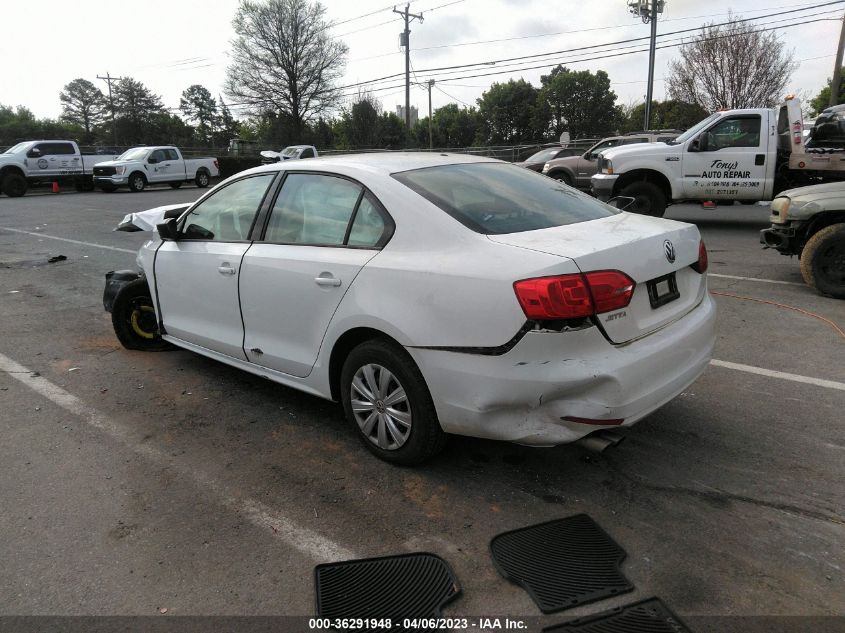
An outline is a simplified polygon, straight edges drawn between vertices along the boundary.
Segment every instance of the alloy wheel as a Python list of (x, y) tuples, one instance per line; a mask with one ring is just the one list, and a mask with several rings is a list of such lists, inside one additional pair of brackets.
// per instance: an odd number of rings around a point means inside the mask
[(396, 450), (402, 447), (409, 438), (412, 427), (412, 416), (409, 399), (404, 389), (394, 374), (379, 364), (367, 364), (357, 369), (351, 384), (351, 405), (356, 421), (365, 437), (375, 445), (384, 450)]

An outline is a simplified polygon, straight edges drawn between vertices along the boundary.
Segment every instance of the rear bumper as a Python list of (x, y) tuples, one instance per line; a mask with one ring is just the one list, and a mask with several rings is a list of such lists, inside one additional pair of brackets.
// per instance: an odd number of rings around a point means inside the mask
[(613, 196), (614, 188), (619, 176), (614, 174), (596, 174), (591, 177), (591, 190), (594, 196), (595, 196), (604, 202)]
[(601, 428), (617, 428), (617, 424), (587, 424), (561, 419), (567, 417), (601, 420), (624, 419), (622, 426), (630, 426), (684, 391), (707, 367), (715, 342), (715, 306), (708, 293), (701, 303), (681, 319), (644, 338), (623, 346), (609, 344), (596, 327), (566, 332), (531, 331), (508, 353), (498, 356), (484, 356), (415, 348), (408, 349), (427, 380), (444, 432), (543, 446), (569, 443)]

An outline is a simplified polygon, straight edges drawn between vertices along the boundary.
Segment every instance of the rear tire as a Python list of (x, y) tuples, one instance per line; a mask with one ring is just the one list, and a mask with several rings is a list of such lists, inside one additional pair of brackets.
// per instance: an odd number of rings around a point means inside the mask
[(10, 197), (20, 197), (24, 196), (28, 188), (28, 184), (25, 178), (21, 174), (15, 173), (10, 173), (5, 176), (0, 187), (5, 194)]
[(634, 200), (626, 210), (632, 212), (654, 217), (662, 217), (665, 212), (667, 204), (665, 195), (659, 187), (653, 183), (646, 181), (638, 181), (630, 184), (623, 188), (619, 194), (621, 196), (634, 198)]
[(148, 284), (144, 278), (128, 283), (118, 294), (114, 301), (112, 309), (112, 322), (116, 336), (122, 345), (127, 349), (146, 351), (161, 351), (173, 347), (161, 338)]
[(803, 279), (808, 285), (823, 294), (839, 299), (845, 299), (845, 222), (828, 226), (815, 233), (805, 245), (801, 254), (800, 267)]
[(178, 189), (181, 187), (183, 183), (181, 182), (170, 182), (169, 185), (172, 189)]
[(196, 175), (195, 179), (195, 183), (198, 188), (207, 188), (210, 183), (210, 175), (207, 171), (203, 170), (199, 170)]
[(138, 172), (133, 172), (128, 179), (128, 186), (131, 192), (141, 192), (145, 187), (147, 183), (146, 179), (142, 173)]
[(406, 350), (397, 344), (383, 339), (373, 339), (363, 343), (352, 350), (343, 365), (340, 382), (341, 398), (347, 419), (353, 424), (366, 447), (379, 458), (399, 465), (417, 465), (433, 457), (444, 448), (447, 437), (440, 426), (432, 399), (422, 374)]

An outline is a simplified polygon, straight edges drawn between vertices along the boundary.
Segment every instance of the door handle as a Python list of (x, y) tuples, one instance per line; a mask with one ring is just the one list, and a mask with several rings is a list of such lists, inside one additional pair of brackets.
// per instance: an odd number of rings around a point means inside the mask
[(324, 286), (328, 286), (337, 287), (342, 284), (342, 280), (332, 277), (326, 277), (320, 276), (314, 279), (317, 285)]
[(234, 275), (236, 271), (234, 267), (233, 267), (227, 262), (221, 265), (217, 268), (219, 273), (226, 275)]

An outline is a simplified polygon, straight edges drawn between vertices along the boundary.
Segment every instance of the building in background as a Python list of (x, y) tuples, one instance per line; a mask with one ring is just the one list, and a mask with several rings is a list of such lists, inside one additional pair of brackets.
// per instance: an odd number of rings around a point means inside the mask
[[(417, 123), (418, 119), (418, 108), (415, 106), (410, 106), (410, 126), (413, 127)], [(405, 121), (405, 107), (401, 105), (396, 105), (396, 113), (399, 118), (403, 121)]]

